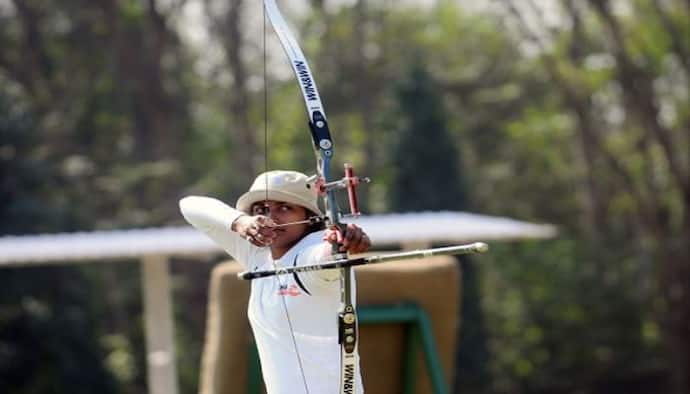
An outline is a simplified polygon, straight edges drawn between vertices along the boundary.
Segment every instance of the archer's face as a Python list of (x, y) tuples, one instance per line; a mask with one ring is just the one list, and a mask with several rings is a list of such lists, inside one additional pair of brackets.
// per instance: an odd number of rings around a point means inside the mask
[[(252, 205), (252, 215), (261, 215), (269, 217), (277, 224), (289, 223), (304, 220), (308, 218), (308, 210), (302, 206), (291, 203), (269, 200)], [(297, 224), (274, 229), (277, 235), (270, 247), (282, 251), (286, 251), (299, 241), (306, 235), (308, 224)]]

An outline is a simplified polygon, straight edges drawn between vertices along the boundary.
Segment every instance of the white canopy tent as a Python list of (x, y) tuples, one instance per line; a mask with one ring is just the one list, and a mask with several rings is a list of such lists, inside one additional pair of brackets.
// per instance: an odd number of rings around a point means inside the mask
[[(148, 381), (149, 392), (153, 394), (178, 394), (178, 388), (174, 352), (174, 332), (171, 303), (170, 281), (168, 261), (171, 256), (201, 256), (223, 252), (201, 233), (188, 226), (176, 227), (71, 233), (0, 237), (0, 268), (14, 266), (32, 266), (48, 264), (69, 264), (77, 262), (92, 263), (128, 259), (142, 259), (142, 285), (147, 349)], [(427, 247), (433, 244), (454, 244), (478, 241), (496, 241), (550, 238), (556, 236), (556, 229), (553, 225), (535, 224), (506, 218), (458, 212), (424, 212), (365, 216), (352, 220), (366, 231), (375, 247), (407, 248), (411, 246)]]
[[(87, 260), (107, 260), (139, 258), (152, 255), (173, 256), (190, 256), (221, 252), (223, 251), (202, 234), (189, 226), (176, 227), (50, 234), (0, 237), (0, 266), (24, 264), (65, 263)], [(553, 225), (536, 224), (499, 217), (458, 212), (424, 212), (420, 213), (392, 214), (364, 216), (350, 221), (359, 225), (367, 232), (375, 247), (387, 246), (396, 248), (407, 245), (451, 244), (475, 241), (534, 239), (551, 238), (557, 233)]]

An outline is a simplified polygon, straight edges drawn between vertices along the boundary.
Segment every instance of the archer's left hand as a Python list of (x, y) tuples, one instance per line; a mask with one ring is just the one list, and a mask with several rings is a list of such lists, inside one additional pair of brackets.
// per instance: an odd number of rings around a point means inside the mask
[[(347, 252), (353, 254), (363, 253), (368, 251), (371, 245), (371, 241), (365, 232), (361, 228), (354, 224), (350, 223), (347, 227), (339, 249), (340, 252)], [(338, 242), (338, 231), (332, 228), (325, 231), (324, 240), (331, 242)]]

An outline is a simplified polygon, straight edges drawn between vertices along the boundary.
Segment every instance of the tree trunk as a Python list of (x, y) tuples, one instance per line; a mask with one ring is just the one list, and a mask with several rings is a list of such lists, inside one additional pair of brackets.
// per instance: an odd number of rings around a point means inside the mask
[(685, 234), (673, 240), (661, 240), (661, 255), (663, 259), (661, 263), (663, 271), (661, 282), (662, 292), (666, 305), (666, 314), (663, 322), (665, 342), (668, 352), (668, 367), (670, 374), (670, 386), (672, 394), (690, 394), (690, 265), (688, 249), (690, 248), (690, 229), (686, 229)]
[[(236, 0), (227, 2), (227, 8), (222, 10), (215, 10), (213, 1), (205, 0), (206, 13), (212, 24), (212, 30), (223, 47), (228, 69), (232, 77), (232, 86), (223, 93), (224, 100), (229, 110), (227, 116), (228, 131), (237, 147), (233, 150), (232, 167), (236, 170), (233, 175), (236, 185), (245, 185), (250, 183), (257, 171), (262, 169), (266, 166), (258, 159), (262, 157), (267, 160), (268, 151), (260, 155), (261, 149), (257, 140), (256, 131), (252, 124), (250, 117), (251, 97), (247, 85), (247, 81), (250, 74), (244, 61), (242, 52), (246, 44), (243, 32), (243, 17), (247, 17), (244, 12), (245, 0)], [(266, 85), (263, 89), (269, 89)], [(267, 30), (266, 34), (271, 34)]]
[[(227, 34), (223, 37), (225, 50), (233, 80), (233, 93), (228, 97), (230, 110), (235, 123), (234, 131), (238, 134), (238, 139), (242, 145), (237, 152), (242, 152), (240, 166), (245, 174), (255, 175), (261, 165), (254, 159), (257, 154), (257, 141), (249, 117), (250, 102), (248, 89), (246, 83), (248, 76), (247, 69), (243, 61), (242, 52), (244, 41), (241, 24), (244, 2), (237, 0), (231, 2), (226, 18)], [(263, 155), (268, 155), (268, 151), (264, 151)], [(247, 183), (251, 180), (246, 179)]]

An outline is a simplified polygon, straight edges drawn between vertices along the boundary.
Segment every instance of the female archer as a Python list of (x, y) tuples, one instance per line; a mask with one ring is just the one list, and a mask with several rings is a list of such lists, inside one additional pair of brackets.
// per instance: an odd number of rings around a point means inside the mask
[[(354, 254), (366, 252), (371, 245), (368, 237), (357, 225), (349, 224), (342, 238), (334, 229), (324, 229), (323, 214), (317, 203), (317, 196), (306, 175), (293, 171), (270, 171), (258, 176), (247, 193), (241, 196), (233, 208), (214, 198), (193, 196), (184, 198), (180, 201), (181, 212), (187, 221), (209, 237), (242, 265), (245, 270), (252, 271), (313, 264), (324, 261), (331, 253), (331, 243), (340, 238), (340, 251)], [(340, 371), (340, 349), (336, 313), (340, 307), (340, 269), (303, 272), (252, 280), (248, 311), (248, 315), (259, 353), (265, 386), (268, 394), (332, 394), (338, 392)], [(356, 377), (356, 393), (363, 393), (360, 373)], [(355, 290), (353, 277), (352, 296), (354, 301)]]

